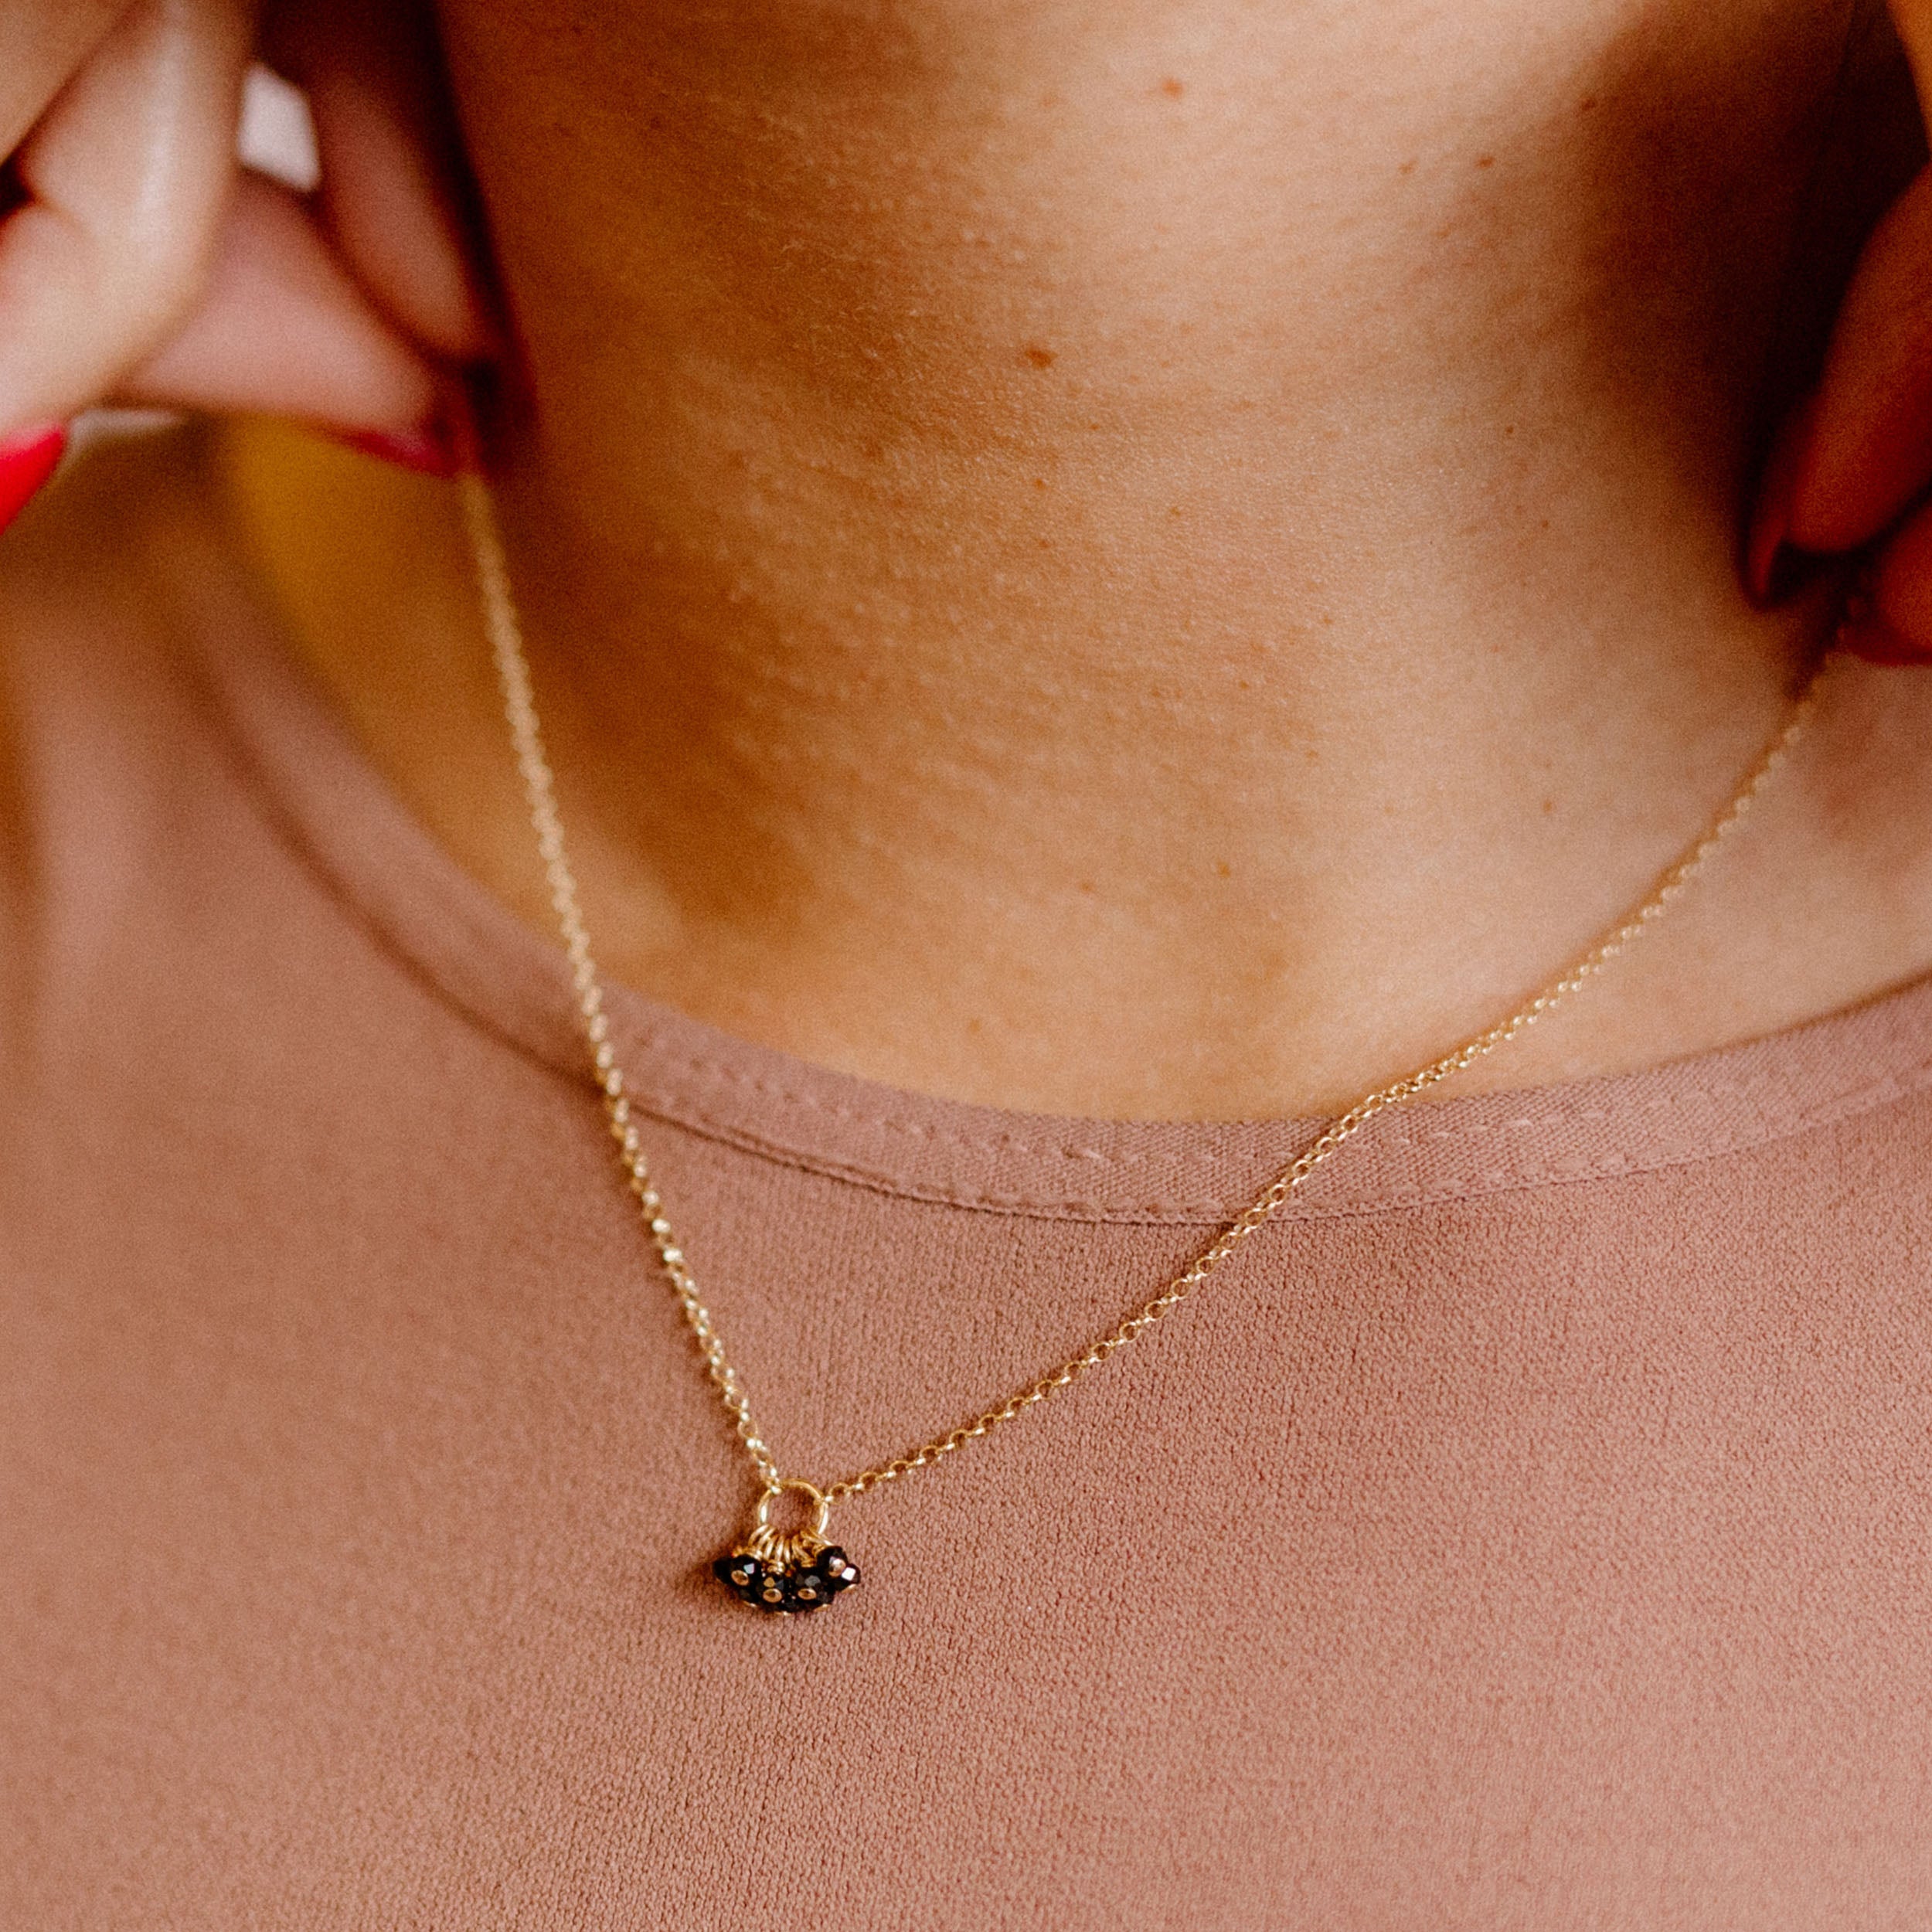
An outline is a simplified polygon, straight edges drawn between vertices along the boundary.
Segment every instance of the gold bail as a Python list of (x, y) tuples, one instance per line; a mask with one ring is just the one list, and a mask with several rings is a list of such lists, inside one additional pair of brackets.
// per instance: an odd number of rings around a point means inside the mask
[[(829, 1499), (814, 1485), (803, 1478), (790, 1476), (767, 1482), (757, 1503), (750, 1546), (759, 1556), (784, 1562), (808, 1563), (824, 1547), (831, 1504)], [(771, 1506), (787, 1492), (807, 1499), (812, 1512), (808, 1524), (787, 1535), (773, 1528), (770, 1520)]]

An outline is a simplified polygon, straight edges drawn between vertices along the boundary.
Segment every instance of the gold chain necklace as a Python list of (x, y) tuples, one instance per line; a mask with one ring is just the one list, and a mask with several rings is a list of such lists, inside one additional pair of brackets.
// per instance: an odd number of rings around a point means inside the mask
[[(1379, 1114), (1406, 1104), (1515, 1039), (1648, 932), (1736, 829), (1806, 726), (1817, 705), (1825, 658), (1812, 671), (1783, 723), (1704, 832), (1657, 879), (1648, 895), (1610, 930), (1509, 1015), (1421, 1069), (1361, 1096), (1298, 1155), (1185, 1269), (1084, 1349), (974, 1417), (903, 1455), (820, 1487), (782, 1470), (754, 1419), (742, 1379), (730, 1362), (646, 1165), (625, 1080), (611, 1043), (604, 996), (566, 852), (494, 501), (481, 476), (466, 470), (459, 485), (485, 617), (549, 891), (571, 967), (578, 1010), (613, 1138), (652, 1246), (760, 1488), (748, 1532), (713, 1569), (740, 1600), (770, 1612), (791, 1615), (817, 1609), (859, 1580), (858, 1568), (825, 1536), (831, 1507), (927, 1468), (1064, 1389), (1134, 1341), (1185, 1301), (1247, 1240), (1272, 1219), (1304, 1179)], [(787, 1492), (803, 1501), (805, 1520), (788, 1532), (774, 1523), (773, 1507)]]

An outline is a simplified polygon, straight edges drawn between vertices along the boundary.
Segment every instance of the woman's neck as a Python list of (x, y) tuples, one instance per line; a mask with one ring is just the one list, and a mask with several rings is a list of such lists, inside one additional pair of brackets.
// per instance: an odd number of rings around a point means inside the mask
[[(1307, 9), (912, 0), (893, 8), (621, 9), (591, 62), (534, 8), (451, 12), (454, 66), (532, 379), (503, 491), (563, 796), (602, 951), (616, 975), (723, 1026), (896, 1084), (1049, 1111), (1218, 1117), (1327, 1107), (1482, 1025), (1616, 916), (1718, 804), (1774, 721), (1821, 609), (1755, 617), (1736, 588), (1738, 513), (1844, 36), (1816, 10), (1517, 0)], [(313, 451), (273, 461), (242, 443), (239, 498), (312, 657), (406, 793), (471, 869), (543, 920), (450, 516), (425, 489)], [(1621, 1066), (1733, 1039), (1857, 997), (1932, 962), (1932, 928), (1901, 895), (1898, 833), (1814, 808), (1858, 743), (1895, 787), (1921, 782), (1912, 709), (1858, 685), (1741, 855), (1622, 982), (1492, 1072), (1500, 1082)]]

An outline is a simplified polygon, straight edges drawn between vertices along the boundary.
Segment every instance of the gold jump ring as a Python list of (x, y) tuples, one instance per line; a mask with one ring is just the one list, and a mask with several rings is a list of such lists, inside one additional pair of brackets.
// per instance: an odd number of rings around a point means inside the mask
[(767, 1485), (759, 1498), (753, 1519), (757, 1530), (769, 1532), (770, 1506), (781, 1495), (789, 1492), (808, 1498), (813, 1514), (805, 1534), (815, 1541), (823, 1541), (832, 1506), (828, 1498), (815, 1485), (801, 1478), (781, 1478)]

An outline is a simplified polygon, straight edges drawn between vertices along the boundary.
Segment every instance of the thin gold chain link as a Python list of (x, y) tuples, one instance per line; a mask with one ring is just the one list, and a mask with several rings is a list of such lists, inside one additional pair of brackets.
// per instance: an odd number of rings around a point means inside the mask
[[(1515, 1039), (1598, 975), (1654, 927), (1742, 823), (1816, 710), (1826, 657), (1815, 668), (1779, 729), (1700, 835), (1657, 879), (1648, 895), (1611, 930), (1509, 1016), (1405, 1077), (1365, 1094), (1336, 1117), (1178, 1275), (1079, 1353), (964, 1423), (900, 1457), (814, 1490), (828, 1504), (857, 1496), (930, 1467), (1066, 1388), (1139, 1337), (1192, 1296), (1227, 1259), (1274, 1217), (1308, 1176), (1379, 1115), (1410, 1102)], [(653, 1247), (740, 1444), (768, 1493), (787, 1481), (753, 1417), (747, 1393), (672, 1229), (643, 1153), (626, 1084), (611, 1043), (604, 996), (570, 865), (493, 498), (481, 478), (466, 472), (459, 481), (485, 617), (549, 894), (571, 967), (578, 1009), (613, 1138)]]

